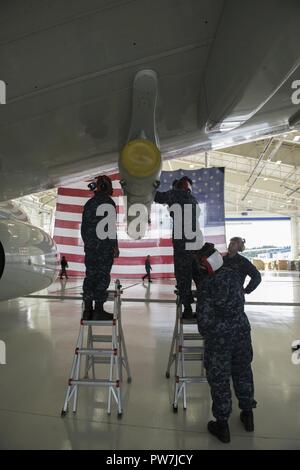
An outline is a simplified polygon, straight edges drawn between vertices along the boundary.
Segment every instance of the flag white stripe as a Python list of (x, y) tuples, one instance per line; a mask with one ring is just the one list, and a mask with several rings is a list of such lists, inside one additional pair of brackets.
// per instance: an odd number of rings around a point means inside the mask
[[(120, 257), (139, 257), (139, 256), (144, 258), (147, 254), (146, 251), (151, 251), (151, 256), (169, 256), (173, 255), (173, 247), (171, 246), (169, 247), (155, 247), (133, 248), (135, 249), (129, 248), (120, 248)], [(63, 245), (59, 244), (57, 245), (59, 252), (69, 254), (84, 255), (84, 250), (82, 246)], [(226, 244), (215, 244), (216, 248), (222, 252), (226, 250)]]
[[(140, 256), (144, 258), (147, 250), (151, 250), (151, 256), (168, 256), (173, 255), (173, 246), (167, 247), (133, 248), (135, 249), (129, 248), (120, 248), (120, 257), (136, 257)], [(84, 251), (83, 246), (77, 246), (57, 244), (58, 250), (62, 253), (69, 254), (84, 255)]]
[[(85, 190), (89, 190), (88, 186), (89, 182), (87, 181), (81, 181), (83, 182), (78, 182), (72, 183), (62, 189), (68, 189)], [(114, 189), (120, 189), (121, 187), (119, 180), (113, 180), (112, 183)]]
[[(57, 198), (57, 202), (60, 204), (76, 205), (80, 206), (84, 206), (86, 203), (90, 198), (89, 196), (85, 197), (75, 196), (59, 195)], [(116, 205), (123, 205), (123, 198), (122, 196), (118, 196), (116, 197), (112, 197)]]
[(82, 220), (82, 214), (78, 213), (64, 212), (60, 211), (56, 211), (56, 215), (55, 219), (57, 220), (70, 221), (77, 222), (81, 222)]
[[(82, 222), (82, 214), (66, 212), (56, 211), (56, 220), (67, 221)], [(216, 226), (218, 227), (205, 227), (203, 231), (206, 237), (212, 236), (210, 237), (221, 235), (225, 235), (225, 228)], [(66, 229), (62, 228), (60, 232), (60, 227), (55, 227), (54, 235), (64, 236), (73, 236), (80, 237), (80, 231), (72, 229)], [(118, 232), (119, 239), (129, 239), (129, 238), (121, 226)], [(159, 236), (161, 230), (156, 230), (154, 236), (154, 229), (151, 232), (151, 238), (155, 238)], [(122, 214), (118, 214), (117, 219), (118, 223), (124, 223), (124, 217)], [(162, 234), (169, 233), (171, 237), (171, 230), (162, 230)], [(65, 234), (70, 230), (72, 230), (69, 235)], [(66, 231), (64, 235), (62, 231)]]
[[(114, 274), (138, 274), (145, 275), (145, 270), (144, 265), (131, 265), (127, 266), (123, 265), (113, 265), (111, 273)], [(156, 264), (152, 265), (152, 269), (151, 273), (173, 273), (174, 269), (173, 264)], [(69, 262), (68, 264), (69, 268), (68, 269), (84, 273), (85, 271), (85, 266), (83, 263)]]

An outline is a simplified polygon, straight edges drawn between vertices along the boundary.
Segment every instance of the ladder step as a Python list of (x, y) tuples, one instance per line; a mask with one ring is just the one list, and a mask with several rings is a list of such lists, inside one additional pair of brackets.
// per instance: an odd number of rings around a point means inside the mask
[(198, 333), (184, 333), (183, 336), (184, 340), (203, 340), (202, 336)]
[(194, 319), (181, 319), (181, 321), (183, 324), (184, 325), (197, 325), (197, 321), (196, 318)]
[(111, 360), (111, 358), (107, 356), (108, 357), (95, 357), (93, 361), (95, 365), (96, 364), (110, 364)]
[[(106, 356), (100, 357), (102, 356), (97, 356), (93, 358), (93, 362), (96, 364), (110, 364), (111, 358), (110, 356)], [(118, 356), (118, 358), (125, 366), (125, 358), (120, 358), (120, 356)]]
[(109, 349), (98, 348), (96, 349), (83, 348), (79, 348), (76, 350), (77, 354), (79, 354), (93, 356), (110, 356), (113, 354), (113, 350)]
[(90, 321), (85, 320), (81, 320), (81, 324), (85, 326), (112, 326), (113, 316), (112, 314), (112, 320), (110, 321), (100, 321), (88, 320)]
[(98, 386), (116, 386), (116, 381), (111, 381), (103, 379), (80, 379), (76, 380), (74, 379), (70, 379), (69, 381), (69, 385), (79, 385)]
[(207, 381), (206, 377), (203, 377), (192, 376), (188, 377), (180, 377), (176, 379), (181, 383), (207, 383)]
[(188, 353), (203, 353), (204, 349), (204, 346), (184, 346), (183, 348), (182, 346), (182, 351)]
[[(203, 361), (203, 354), (195, 353), (185, 353), (184, 356), (184, 362), (189, 361)], [(179, 356), (179, 360), (182, 361), (182, 358), (181, 360)]]
[(112, 342), (112, 336), (110, 335), (92, 335), (91, 338), (92, 342)]

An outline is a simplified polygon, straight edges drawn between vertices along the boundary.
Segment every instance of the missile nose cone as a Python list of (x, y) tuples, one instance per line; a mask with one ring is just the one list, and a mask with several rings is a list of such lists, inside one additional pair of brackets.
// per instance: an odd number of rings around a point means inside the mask
[[(130, 237), (137, 240), (143, 238), (147, 230), (150, 219), (151, 207), (156, 190), (159, 185), (159, 178), (162, 164), (160, 151), (154, 143), (145, 139), (136, 139), (127, 143), (121, 152), (119, 162), (119, 167), (121, 180), (120, 182), (127, 204), (127, 232)], [(140, 212), (140, 218), (135, 219), (136, 211)]]
[(123, 167), (126, 172), (131, 176), (138, 178), (146, 178), (155, 175), (160, 171), (161, 163), (161, 155), (159, 150), (154, 143), (145, 139), (138, 139), (129, 142), (126, 144), (121, 153), (120, 160), (120, 167)]

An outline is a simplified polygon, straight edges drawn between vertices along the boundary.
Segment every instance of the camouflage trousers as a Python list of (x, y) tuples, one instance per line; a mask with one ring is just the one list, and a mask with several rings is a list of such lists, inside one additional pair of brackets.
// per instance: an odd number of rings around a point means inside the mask
[(83, 300), (94, 300), (98, 302), (105, 302), (107, 299), (107, 292), (110, 282), (110, 274), (113, 263), (113, 255), (112, 251), (107, 249), (100, 252), (88, 250), (85, 255), (86, 276), (83, 283)]
[(197, 263), (193, 255), (193, 251), (185, 250), (174, 246), (174, 267), (177, 287), (179, 295), (180, 300), (183, 305), (190, 305), (194, 300), (192, 294), (192, 280), (194, 280), (197, 288), (201, 282), (201, 277)]
[(234, 390), (239, 403), (239, 408), (245, 411), (249, 411), (256, 407), (256, 402), (254, 399), (254, 388), (251, 364), (253, 358), (253, 354), (250, 331), (247, 331), (232, 335), (208, 337), (205, 340), (204, 364), (213, 402), (212, 409), (213, 416), (218, 420), (223, 421), (228, 420), (232, 410), (232, 406), (230, 380), (232, 378)]

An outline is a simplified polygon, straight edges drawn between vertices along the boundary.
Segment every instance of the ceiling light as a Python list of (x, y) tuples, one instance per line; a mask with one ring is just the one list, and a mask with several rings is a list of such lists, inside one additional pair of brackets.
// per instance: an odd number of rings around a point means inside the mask
[(269, 179), (266, 177), (264, 177), (264, 181), (267, 181)]
[(252, 200), (248, 200), (248, 203), (252, 203)]
[(285, 205), (281, 205), (280, 208), (283, 208), (284, 206)]
[(195, 165), (194, 164), (190, 164), (189, 166), (190, 168), (194, 168)]
[(291, 203), (293, 201), (291, 200), (287, 200), (287, 203)]
[(300, 136), (298, 135), (293, 138), (293, 142), (297, 142), (300, 141)]
[(275, 162), (277, 165), (281, 164), (282, 162), (283, 161), (279, 160)]

